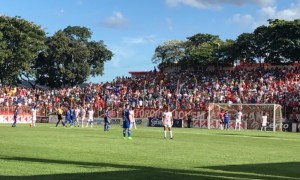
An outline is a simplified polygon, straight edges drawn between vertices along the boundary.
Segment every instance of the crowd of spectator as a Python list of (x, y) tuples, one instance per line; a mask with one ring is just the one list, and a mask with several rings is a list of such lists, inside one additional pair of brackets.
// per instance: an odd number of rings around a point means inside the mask
[(98, 83), (90, 83), (83, 86), (55, 89), (34, 89), (22, 87), (4, 86), (0, 87), (0, 104), (4, 107), (9, 107), (15, 104), (23, 105), (25, 107), (39, 105), (45, 114), (53, 112), (58, 105), (69, 106), (83, 105), (86, 106), (93, 106), (97, 111), (96, 116), (101, 115), (105, 108), (109, 106), (116, 110), (123, 107), (127, 103), (137, 108), (162, 108), (168, 104), (174, 109), (184, 109), (207, 110), (208, 104), (212, 102), (219, 103), (249, 103), (253, 104), (258, 103), (282, 104), (284, 115), (288, 115), (299, 111), (300, 106), (299, 102), (300, 98), (300, 72), (298, 66), (283, 67), (259, 67), (250, 69), (242, 67), (226, 70), (219, 69), (211, 71), (207, 70), (170, 72), (157, 72), (151, 71), (140, 76), (132, 77), (116, 77), (112, 82)]

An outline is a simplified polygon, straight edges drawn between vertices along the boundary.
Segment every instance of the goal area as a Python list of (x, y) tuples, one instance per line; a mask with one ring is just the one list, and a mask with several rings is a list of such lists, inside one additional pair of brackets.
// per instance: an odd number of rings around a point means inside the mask
[(224, 103), (210, 103), (208, 109), (208, 127), (210, 130), (211, 124), (216, 124), (220, 126), (220, 113), (223, 109), (223, 112), (228, 111), (230, 121), (229, 126), (234, 129), (236, 119), (236, 115), (239, 110), (242, 112), (242, 121), (243, 129), (251, 129), (256, 130), (254, 129), (260, 130), (262, 125), (262, 116), (265, 115), (267, 116), (267, 129), (274, 131), (282, 131), (282, 109), (281, 105), (277, 104), (240, 104), (230, 103), (232, 104)]

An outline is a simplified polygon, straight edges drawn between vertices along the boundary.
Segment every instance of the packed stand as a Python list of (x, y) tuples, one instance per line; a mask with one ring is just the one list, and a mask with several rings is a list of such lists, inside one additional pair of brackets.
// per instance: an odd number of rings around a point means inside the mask
[[(10, 107), (16, 104), (21, 104), (25, 107), (29, 106), (39, 105), (41, 114), (47, 115), (53, 113), (59, 105), (63, 105), (64, 107), (80, 105), (87, 107), (92, 107), (96, 110), (95, 116), (102, 116), (106, 107), (109, 106), (117, 113), (119, 109), (124, 107), (124, 104), (128, 103), (137, 108), (162, 108), (169, 104), (174, 109), (184, 109), (207, 110), (208, 104), (212, 102), (219, 103), (278, 103), (284, 106), (283, 114), (297, 114), (299, 111), (300, 85), (299, 79), (300, 74), (299, 67), (284, 67), (278, 68), (273, 68), (258, 68), (250, 70), (243, 68), (231, 70), (205, 71), (207, 70), (191, 72), (193, 71), (185, 71), (169, 73), (154, 72), (150, 72), (138, 77), (118, 77), (111, 82), (101, 83), (94, 84), (90, 83), (82, 87), (78, 86), (70, 88), (52, 89), (30, 89), (22, 87), (4, 86), (0, 87), (0, 102), (3, 107)], [(294, 116), (289, 118), (295, 118)]]

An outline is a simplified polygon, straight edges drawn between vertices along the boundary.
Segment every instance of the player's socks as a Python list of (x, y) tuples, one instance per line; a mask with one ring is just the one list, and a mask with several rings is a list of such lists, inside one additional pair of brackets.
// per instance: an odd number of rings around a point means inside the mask
[(131, 137), (131, 130), (128, 130), (128, 137)]
[(164, 138), (166, 138), (167, 133), (168, 132), (164, 131)]
[(172, 139), (173, 138), (172, 133), (172, 131), (170, 131), (170, 138)]
[(123, 129), (123, 135), (124, 139), (126, 136), (126, 131), (127, 130)]

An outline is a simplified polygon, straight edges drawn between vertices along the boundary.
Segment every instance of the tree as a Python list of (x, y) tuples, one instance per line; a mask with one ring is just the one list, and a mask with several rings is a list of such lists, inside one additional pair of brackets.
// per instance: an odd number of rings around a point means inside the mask
[(255, 41), (254, 34), (252, 33), (242, 33), (241, 36), (240, 34), (234, 44), (235, 53), (238, 59), (243, 60), (246, 62), (250, 63), (254, 63), (256, 58), (255, 47)]
[(280, 64), (290, 62), (298, 61), (299, 56), (300, 54), (299, 49), (300, 51), (300, 20), (288, 21), (276, 19), (269, 19), (269, 26), (260, 26), (254, 30), (254, 34), (255, 46), (254, 51), (258, 59), (260, 60), (264, 59), (264, 63), (265, 62)]
[(185, 58), (185, 41), (175, 40), (171, 40), (173, 41), (167, 41), (157, 47), (153, 56), (152, 61), (154, 63), (159, 63), (159, 68), (162, 69), (167, 66), (173, 65), (175, 62), (175, 65), (179, 61)]
[(186, 47), (186, 51), (185, 53), (187, 58), (184, 59), (181, 63), (181, 64), (185, 64), (189, 67), (194, 67), (194, 68), (206, 66), (210, 64), (216, 64), (216, 66), (219, 62), (220, 54), (220, 45), (221, 41), (218, 36), (213, 35), (209, 34), (196, 34), (192, 36), (187, 38), (188, 39)]
[(25, 20), (20, 17), (14, 17), (0, 16), (0, 70), (0, 80), (2, 84), (11, 83), (16, 83), (19, 78), (30, 77), (35, 74), (32, 68), (35, 63), (35, 60), (39, 52), (44, 50), (45, 46), (44, 44), (45, 38), (45, 33), (43, 29), (39, 26)]
[(111, 51), (107, 49), (103, 42), (104, 41), (88, 41), (91, 37), (92, 33), (88, 28), (84, 27), (74, 26), (75, 27), (68, 26), (68, 27), (55, 33), (52, 37), (47, 38), (46, 44), (48, 49), (44, 52), (40, 53), (36, 66), (37, 70), (37, 80), (39, 83), (47, 85), (51, 87), (74, 86), (82, 83), (86, 81), (90, 75), (92, 76), (101, 75), (103, 74), (104, 62), (111, 60), (113, 55)]
[(233, 40), (228, 39), (223, 42), (223, 40), (220, 44), (219, 51), (218, 59), (219, 57), (219, 65), (224, 66), (228, 66), (232, 65), (237, 58), (238, 56), (236, 51), (235, 50), (234, 45), (235, 41)]
[(278, 63), (284, 63), (289, 62), (298, 61), (299, 55), (300, 45), (299, 47), (300, 35), (300, 20), (288, 21), (275, 19), (275, 20), (270, 19), (269, 22), (269, 27), (268, 25), (267, 30), (264, 35), (264, 36), (268, 38), (268, 58), (267, 56), (265, 62)]

